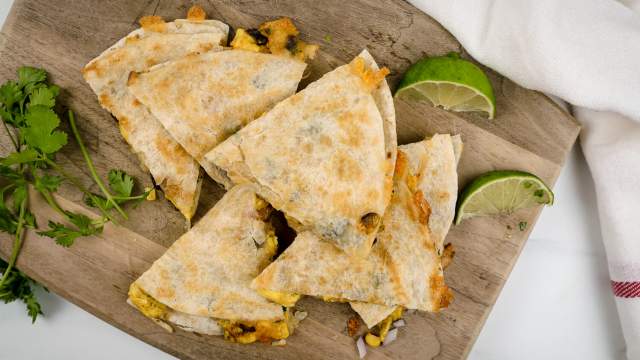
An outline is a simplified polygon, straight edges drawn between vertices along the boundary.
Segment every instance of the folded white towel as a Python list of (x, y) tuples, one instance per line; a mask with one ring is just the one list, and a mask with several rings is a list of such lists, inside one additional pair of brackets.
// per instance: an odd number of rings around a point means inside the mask
[(583, 126), (581, 144), (595, 183), (603, 236), (614, 293), (627, 345), (627, 358), (640, 359), (640, 108), (640, 0), (619, 1), (607, 0), (409, 0), (417, 7), (436, 19), (456, 37), (474, 58), (525, 87), (558, 96), (574, 105), (574, 114)]

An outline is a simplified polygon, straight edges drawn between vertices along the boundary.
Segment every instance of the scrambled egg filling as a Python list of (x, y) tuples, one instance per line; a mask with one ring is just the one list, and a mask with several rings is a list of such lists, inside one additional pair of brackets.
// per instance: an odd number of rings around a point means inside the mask
[(342, 303), (345, 302), (349, 302), (349, 300), (337, 297), (327, 296), (322, 296), (322, 300), (326, 302), (338, 302)]
[(402, 306), (398, 306), (390, 315), (374, 327), (374, 329), (367, 333), (365, 337), (367, 344), (373, 347), (379, 347), (386, 337), (390, 329), (393, 322), (401, 318), (404, 310)]
[(317, 45), (308, 44), (298, 38), (299, 32), (291, 20), (285, 17), (272, 21), (261, 24), (258, 29), (238, 29), (231, 43), (231, 48), (258, 52), (269, 53), (276, 55), (280, 55), (291, 56), (299, 60), (304, 61), (308, 59), (313, 59), (318, 48)]
[(262, 342), (270, 342), (274, 340), (287, 339), (293, 332), (293, 324), (288, 311), (285, 311), (285, 319), (280, 321), (269, 321), (263, 320), (251, 322), (244, 322), (225, 320), (218, 320), (218, 323), (224, 331), (224, 338), (229, 341), (244, 344), (252, 343), (257, 341)]
[(129, 298), (135, 307), (146, 316), (153, 319), (165, 319), (170, 310), (167, 306), (159, 302), (144, 292), (135, 282), (130, 285), (128, 294)]
[(300, 298), (302, 296), (299, 294), (274, 291), (263, 289), (259, 289), (258, 293), (265, 298), (271, 301), (286, 307), (293, 307)]
[(390, 72), (388, 68), (384, 67), (382, 69), (376, 70), (371, 68), (366, 65), (363, 58), (357, 57), (350, 63), (351, 71), (356, 75), (362, 79), (366, 87), (371, 91), (378, 87), (378, 86)]

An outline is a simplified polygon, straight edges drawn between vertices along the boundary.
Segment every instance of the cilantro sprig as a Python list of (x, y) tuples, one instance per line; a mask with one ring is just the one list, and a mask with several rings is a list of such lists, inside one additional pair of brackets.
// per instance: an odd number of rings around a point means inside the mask
[[(92, 179), (99, 189), (100, 193), (92, 193), (76, 178), (65, 171), (55, 160), (56, 153), (68, 143), (68, 134), (60, 128), (61, 120), (55, 110), (59, 88), (47, 82), (47, 74), (44, 70), (30, 67), (20, 67), (17, 81), (8, 81), (0, 86), (0, 114), (3, 126), (15, 150), (0, 160), (0, 230), (13, 235), (13, 248), (8, 262), (0, 261), (0, 299), (6, 303), (18, 300), (24, 301), (33, 322), (42, 311), (32, 289), (35, 282), (14, 267), (21, 248), (25, 228), (38, 228), (35, 217), (29, 210), (29, 189), (35, 189), (51, 207), (64, 218), (65, 222), (48, 221), (47, 230), (39, 230), (38, 234), (52, 238), (58, 244), (65, 247), (71, 246), (77, 238), (101, 233), (106, 222), (118, 222), (117, 216), (126, 220), (128, 216), (122, 207), (125, 203), (144, 200), (149, 192), (133, 195), (134, 179), (121, 170), (110, 170), (108, 176), (108, 187), (101, 179), (79, 133), (73, 112), (68, 111), (68, 119), (72, 134), (79, 147)], [(97, 218), (65, 210), (58, 204), (53, 195), (64, 182), (72, 185), (84, 194), (86, 204), (97, 209), (101, 215)]]

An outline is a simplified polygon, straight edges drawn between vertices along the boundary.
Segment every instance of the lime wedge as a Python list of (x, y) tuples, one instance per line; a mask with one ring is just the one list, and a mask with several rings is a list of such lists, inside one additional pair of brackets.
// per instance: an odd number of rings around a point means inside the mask
[(553, 205), (554, 194), (544, 182), (536, 176), (526, 172), (509, 170), (489, 172), (478, 177), (465, 187), (458, 200), (454, 224), (458, 224), (464, 219), (479, 216), (484, 216), (500, 214), (510, 214), (519, 209), (526, 208), (542, 204)]
[(495, 114), (495, 98), (491, 84), (483, 71), (477, 66), (471, 62), (460, 58), (457, 53), (451, 53), (445, 56), (424, 58), (411, 66), (405, 74), (396, 91), (395, 97), (419, 101), (426, 100), (433, 106), (439, 106), (447, 110), (458, 111), (484, 112), (488, 115), (489, 119), (493, 119)]

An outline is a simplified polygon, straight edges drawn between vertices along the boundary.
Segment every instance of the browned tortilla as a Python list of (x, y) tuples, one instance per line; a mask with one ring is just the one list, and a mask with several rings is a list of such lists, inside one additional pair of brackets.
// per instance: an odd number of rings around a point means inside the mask
[(395, 118), (391, 94), (384, 78), (379, 84), (368, 82), (381, 74), (370, 54), (365, 51), (349, 64), (336, 68), (298, 93), (285, 100), (211, 151), (205, 157), (205, 167), (211, 167), (227, 179), (227, 183), (255, 183), (260, 194), (276, 208), (284, 212), (298, 231), (308, 230), (329, 245), (360, 256), (368, 252), (390, 198), (396, 149)]
[(219, 50), (226, 40), (228, 29), (227, 25), (215, 20), (203, 20), (201, 14), (194, 14), (199, 16), (167, 23), (158, 17), (144, 17), (141, 21), (143, 27), (134, 31), (87, 64), (82, 71), (84, 77), (98, 97), (100, 104), (117, 118), (122, 135), (164, 191), (165, 195), (187, 219), (191, 218), (196, 209), (200, 188), (200, 170), (197, 163), (169, 134), (151, 113), (128, 90), (126, 86), (129, 75), (132, 71), (143, 71), (156, 64), (183, 57), (188, 54)]
[[(432, 139), (399, 147), (394, 180), (394, 193), (383, 220), (381, 229), (368, 257), (364, 258), (350, 256), (327, 243), (319, 241), (312, 232), (301, 232), (289, 248), (254, 280), (252, 286), (256, 289), (323, 297), (345, 301), (357, 301), (394, 307), (399, 306), (426, 311), (435, 311), (447, 306), (452, 296), (444, 281), (441, 263), (441, 255), (438, 251), (436, 241), (430, 232), (431, 218), (438, 208), (455, 201), (456, 192), (448, 185), (457, 184), (456, 165), (453, 143), (449, 135), (436, 135)], [(437, 194), (439, 198), (429, 203), (426, 196), (428, 192)], [(442, 181), (437, 179), (442, 171)]]

